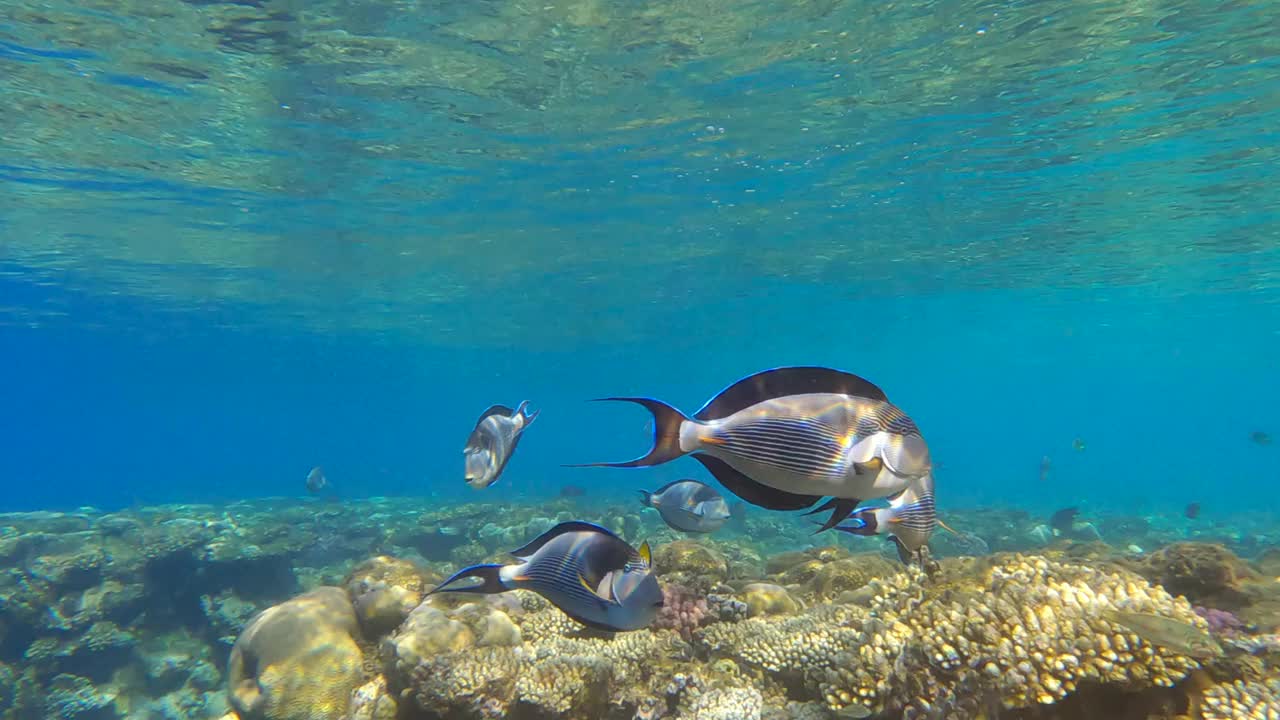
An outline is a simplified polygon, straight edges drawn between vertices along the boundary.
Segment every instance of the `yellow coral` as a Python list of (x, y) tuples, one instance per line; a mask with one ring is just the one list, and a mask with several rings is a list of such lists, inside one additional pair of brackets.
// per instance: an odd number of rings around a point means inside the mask
[(355, 615), (344, 591), (334, 587), (321, 587), (263, 611), (251, 620), (233, 646), (228, 667), (229, 701), (243, 720), (337, 720), (345, 715), (351, 693), (362, 681), (362, 654), (354, 639), (357, 628)]

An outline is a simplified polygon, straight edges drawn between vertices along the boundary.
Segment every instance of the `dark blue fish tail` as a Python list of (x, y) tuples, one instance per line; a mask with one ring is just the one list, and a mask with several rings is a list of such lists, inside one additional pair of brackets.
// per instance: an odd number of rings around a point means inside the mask
[(652, 507), (652, 495), (654, 494), (649, 491), (645, 490), (640, 490), (636, 491), (641, 495), (641, 502), (644, 507)]
[[(510, 589), (502, 583), (499, 572), (503, 566), (499, 564), (481, 564), (465, 568), (457, 572), (427, 594), (433, 594), (437, 592), (460, 592), (484, 594), (494, 594), (504, 592)], [(455, 583), (470, 578), (476, 578), (481, 580), (481, 584), (467, 587), (455, 588), (449, 586)]]
[(688, 419), (683, 413), (660, 401), (650, 398), (628, 397), (610, 397), (597, 399), (597, 401), (607, 401), (628, 402), (638, 404), (649, 410), (654, 415), (654, 429), (653, 446), (649, 453), (642, 457), (626, 462), (606, 462), (566, 465), (566, 467), (637, 467), (657, 465), (673, 460), (686, 454), (680, 447), (679, 437), (681, 425)]

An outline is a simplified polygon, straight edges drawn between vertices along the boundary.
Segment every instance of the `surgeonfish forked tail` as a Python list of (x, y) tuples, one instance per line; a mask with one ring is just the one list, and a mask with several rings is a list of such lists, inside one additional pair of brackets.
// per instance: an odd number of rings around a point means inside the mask
[(824, 367), (784, 367), (758, 373), (736, 382), (712, 398), (690, 417), (660, 400), (641, 397), (613, 397), (600, 400), (636, 403), (646, 408), (654, 418), (653, 445), (647, 454), (629, 461), (589, 463), (570, 467), (640, 467), (658, 465), (688, 454), (705, 466), (729, 491), (751, 504), (771, 510), (801, 510), (811, 508), (824, 497), (832, 498), (813, 512), (832, 512), (821, 528), (826, 531), (848, 517), (863, 500), (896, 496), (913, 480), (932, 471), (929, 449), (913, 420), (889, 402), (883, 390), (859, 376)]
[(502, 405), (491, 406), (479, 418), (464, 448), (464, 477), (467, 484), (477, 489), (486, 488), (498, 480), (511, 458), (524, 432), (541, 411), (528, 412), (528, 401), (523, 401), (515, 410)]
[(449, 592), (492, 594), (517, 589), (525, 589), (538, 593), (570, 617), (588, 627), (607, 632), (616, 632), (641, 629), (652, 623), (663, 604), (663, 593), (653, 573), (649, 546), (646, 542), (637, 550), (603, 527), (582, 521), (566, 521), (555, 526), (511, 554), (518, 561), (509, 565), (483, 564), (462, 569), (428, 593)]

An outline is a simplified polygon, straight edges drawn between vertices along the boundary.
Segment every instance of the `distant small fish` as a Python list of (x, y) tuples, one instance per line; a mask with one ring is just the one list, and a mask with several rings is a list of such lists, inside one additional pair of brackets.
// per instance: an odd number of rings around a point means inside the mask
[(524, 401), (514, 410), (502, 405), (495, 405), (489, 408), (481, 415), (464, 448), (465, 464), (465, 481), (473, 488), (482, 489), (491, 485), (499, 478), (513, 454), (523, 433), (541, 411), (527, 413), (528, 402)]
[(646, 507), (655, 507), (666, 524), (674, 529), (689, 533), (710, 533), (721, 528), (731, 516), (729, 508), (723, 497), (713, 488), (697, 480), (686, 479), (672, 482), (653, 492), (641, 490), (642, 502)]
[(559, 497), (564, 498), (575, 498), (585, 496), (586, 490), (580, 486), (572, 485), (563, 485), (559, 492)]
[(932, 471), (929, 449), (917, 425), (874, 384), (856, 375), (824, 367), (784, 367), (758, 373), (739, 380), (713, 397), (690, 418), (660, 400), (641, 397), (610, 397), (601, 400), (631, 402), (645, 407), (654, 417), (653, 446), (645, 456), (627, 462), (593, 463), (573, 466), (634, 467), (659, 465), (687, 455), (702, 463), (728, 490), (749, 503), (772, 510), (797, 510), (811, 508), (825, 496), (831, 499), (809, 513), (832, 511), (818, 532), (829, 529), (851, 515), (863, 500), (890, 497), (906, 489), (910, 482)]
[(1074, 507), (1067, 507), (1059, 510), (1053, 513), (1049, 520), (1049, 524), (1052, 530), (1058, 535), (1068, 535), (1072, 532), (1075, 520), (1079, 513), (1078, 508)]
[(1194, 658), (1204, 659), (1222, 656), (1224, 650), (1215, 639), (1205, 631), (1191, 624), (1167, 617), (1153, 614), (1114, 610), (1106, 610), (1101, 615), (1108, 621), (1126, 628), (1146, 641)]
[(1199, 516), (1201, 508), (1200, 503), (1196, 502), (1192, 502), (1187, 505), (1184, 511), (1185, 517), (1189, 519), (1195, 519)]
[(1271, 444), (1272, 440), (1271, 436), (1267, 433), (1263, 431), (1252, 431), (1249, 437), (1254, 443), (1265, 446)]
[[(651, 554), (647, 541), (637, 550), (605, 528), (583, 521), (567, 521), (553, 527), (525, 546), (510, 553), (520, 562), (509, 565), (490, 564), (476, 565), (460, 570), (429, 593), (454, 592), (492, 594), (525, 588), (541, 595), (570, 617), (586, 626), (609, 632), (639, 630), (651, 624), (664, 603), (662, 590), (652, 572)], [(469, 578), (479, 579), (480, 584), (463, 587), (452, 586)]]
[(932, 534), (941, 523), (936, 515), (932, 475), (926, 475), (890, 501), (887, 507), (862, 509), (855, 512), (847, 524), (837, 525), (835, 529), (851, 534), (863, 536), (888, 535), (897, 548), (900, 559), (907, 565), (920, 557), (920, 550), (926, 546)]
[(1079, 451), (1083, 451), (1087, 448), (1085, 442), (1082, 438), (1077, 437), (1073, 441), (1072, 445), (1074, 450)]
[(305, 484), (307, 491), (312, 495), (317, 495), (324, 491), (329, 485), (327, 478), (323, 471), (321, 466), (316, 466), (311, 469), (306, 477)]
[(1047, 480), (1049, 476), (1051, 468), (1051, 462), (1050, 457), (1046, 455), (1041, 458), (1039, 470), (1039, 479), (1042, 483)]

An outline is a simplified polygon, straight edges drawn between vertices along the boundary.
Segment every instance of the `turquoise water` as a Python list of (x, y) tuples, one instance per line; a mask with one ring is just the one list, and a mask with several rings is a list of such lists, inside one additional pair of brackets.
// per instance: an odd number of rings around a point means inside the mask
[[(1275, 717), (1280, 710), (1280, 362), (1280, 4), (1181, 0), (976, 2), (481, 0), (143, 2), (0, 2), (0, 720), (237, 720), (387, 720), (396, 702), (400, 720), (820, 720), (828, 717), (1164, 720)], [(641, 409), (589, 399), (649, 395), (691, 412), (739, 377), (789, 364), (830, 366), (870, 379), (919, 425), (933, 455), (938, 514), (960, 533), (935, 532), (923, 572), (906, 568), (884, 539), (813, 533), (809, 520), (753, 507), (712, 536), (688, 540), (638, 505), (635, 491), (709, 473), (689, 458), (641, 470), (562, 467), (641, 456), (654, 436)], [(459, 607), (426, 591), (464, 566), (493, 561), (570, 518), (591, 521), (654, 549), (652, 569), (667, 603), (648, 629), (595, 638), (528, 591)], [(463, 445), (484, 408), (528, 400), (539, 413), (498, 483), (479, 491), (463, 483)], [(1106, 613), (1115, 608), (1160, 615), (1166, 635), (1154, 638)], [(294, 712), (248, 710), (243, 695), (282, 697)], [(320, 465), (332, 486), (310, 498), (304, 479)], [(261, 618), (303, 619), (284, 631), (251, 632)], [(1079, 523), (1048, 523), (1055, 510), (1075, 507)], [(1225, 660), (1191, 655), (1221, 641)]]
[[(1252, 431), (1279, 432), (1280, 247), (1278, 10), (1266, 4), (1059, 2), (817, 3), (278, 3), (47, 3), (0, 9), (0, 329), (5, 509), (62, 508), (300, 494), (307, 469), (321, 463), (344, 495), (477, 496), (462, 484), (460, 446), (483, 407), (528, 399), (545, 414), (493, 496), (554, 494), (566, 482), (610, 491), (702, 472), (683, 462), (646, 473), (559, 469), (559, 464), (633, 456), (648, 440), (640, 413), (582, 402), (603, 394), (648, 394), (690, 409), (739, 376), (784, 364), (827, 364), (872, 378), (921, 424), (939, 462), (939, 504), (1179, 508), (1196, 499), (1210, 512), (1276, 503), (1277, 448), (1250, 441)], [(1036, 467), (1047, 454), (1055, 471), (1040, 484)]]

